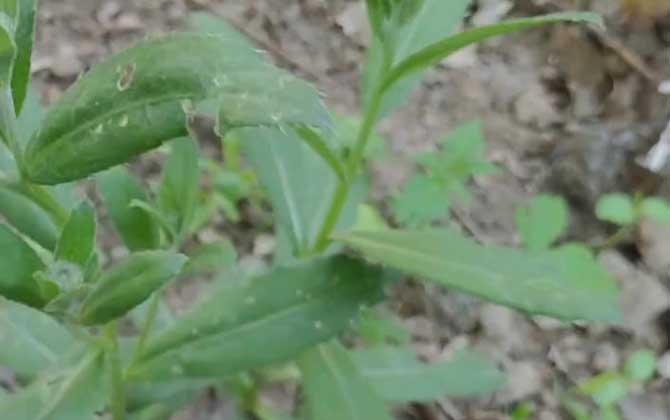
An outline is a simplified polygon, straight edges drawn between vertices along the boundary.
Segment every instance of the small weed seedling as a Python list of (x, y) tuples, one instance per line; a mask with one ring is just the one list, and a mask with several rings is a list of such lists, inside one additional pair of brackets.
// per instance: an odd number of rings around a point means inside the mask
[(565, 398), (564, 407), (577, 420), (618, 420), (622, 419), (617, 405), (630, 394), (640, 390), (655, 375), (657, 359), (655, 354), (649, 350), (638, 350), (631, 355), (626, 362), (623, 371), (608, 371), (593, 377), (576, 388), (574, 393), (591, 398), (596, 407), (597, 416), (593, 416), (589, 409), (574, 397)]
[(405, 187), (392, 203), (396, 218), (401, 225), (416, 228), (429, 226), (432, 222), (448, 216), (452, 201), (457, 200), (465, 201), (470, 198), (467, 183), (472, 176), (490, 174), (496, 170), (495, 166), (485, 160), (483, 156), (485, 145), (481, 124), (477, 123), (470, 123), (459, 128), (449, 135), (442, 143), (443, 149), (438, 152), (429, 153), (419, 156), (416, 160), (421, 170), (411, 178)]
[[(401, 104), (426, 70), (464, 47), (492, 37), (559, 22), (600, 23), (591, 13), (568, 13), (508, 21), (452, 34), (467, 11), (468, 0), (367, 0), (374, 40), (364, 71), (363, 115), (352, 142), (332, 120), (314, 87), (269, 64), (247, 39), (222, 22), (200, 14), (191, 21), (195, 32), (170, 34), (144, 41), (108, 59), (85, 74), (44, 115), (28, 91), (36, 0), (0, 0), (0, 215), (0, 364), (12, 367), (20, 386), (0, 395), (1, 418), (17, 420), (165, 419), (208, 387), (223, 387), (238, 397), (240, 409), (251, 418), (274, 419), (296, 413), (278, 413), (258, 398), (261, 385), (277, 380), (300, 380), (304, 397), (299, 417), (317, 420), (391, 419), (387, 405), (446, 396), (471, 396), (496, 390), (504, 378), (491, 362), (469, 352), (436, 366), (420, 363), (398, 330), (368, 311), (384, 299), (383, 289), (401, 272), (530, 313), (574, 320), (617, 322), (620, 318), (617, 287), (587, 249), (573, 246), (548, 247), (556, 233), (537, 228), (534, 206), (520, 217), (527, 249), (483, 246), (450, 229), (387, 229), (368, 207), (361, 207), (362, 220), (356, 221), (357, 209), (368, 199), (363, 164), (378, 122)], [(269, 270), (248, 272), (235, 264), (235, 250), (225, 241), (190, 251), (189, 239), (221, 207), (234, 220), (234, 202), (253, 193), (256, 184), (262, 186), (273, 207), (279, 244), (274, 264)], [(427, 173), (409, 190), (428, 188), (458, 194), (468, 177), (490, 167), (479, 159), (481, 144), (474, 126), (466, 126), (440, 155), (420, 162)], [(97, 242), (99, 208), (79, 198), (72, 186), (91, 176), (95, 180), (105, 210), (128, 250), (128, 256), (111, 263)], [(218, 279), (188, 313), (176, 318), (164, 301), (164, 288), (176, 279), (204, 272), (216, 274)], [(216, 119), (216, 131), (232, 158), (220, 171), (202, 155), (191, 131), (195, 117), (203, 112)], [(122, 165), (164, 144), (170, 152), (158, 187), (150, 191)], [(426, 214), (399, 203), (401, 215), (416, 225), (441, 214), (447, 206), (445, 202)], [(368, 347), (351, 351), (338, 340), (342, 333), (357, 334), (359, 316)], [(214, 178), (226, 200), (208, 204), (201, 189), (201, 177)], [(256, 175), (230, 178), (241, 173), (233, 161), (243, 153)]]
[(595, 211), (596, 217), (602, 221), (616, 225), (618, 229), (600, 248), (610, 248), (615, 246), (627, 238), (636, 227), (643, 220), (648, 220), (665, 225), (670, 224), (670, 202), (664, 199), (657, 197), (652, 197), (632, 196), (621, 193), (614, 193), (605, 195), (598, 200)]

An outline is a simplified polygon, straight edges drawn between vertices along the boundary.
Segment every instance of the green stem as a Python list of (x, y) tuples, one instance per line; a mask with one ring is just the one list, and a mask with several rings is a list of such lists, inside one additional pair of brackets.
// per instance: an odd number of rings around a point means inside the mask
[(331, 242), (330, 237), (339, 222), (342, 212), (346, 203), (354, 181), (356, 180), (360, 165), (364, 158), (364, 154), (370, 138), (380, 113), (383, 96), (383, 93), (378, 91), (374, 95), (357, 136), (357, 140), (347, 165), (347, 171), (349, 175), (346, 179), (340, 180), (331, 203), (330, 209), (326, 217), (318, 236), (314, 248), (314, 253), (319, 253), (323, 252), (327, 249)]
[(630, 226), (624, 226), (619, 229), (602, 243), (594, 246), (595, 250), (599, 252), (605, 250), (614, 248), (627, 238), (631, 230)]
[(107, 354), (109, 365), (111, 372), (111, 411), (113, 420), (126, 420), (126, 399), (124, 383), (123, 367), (121, 361), (118, 339), (117, 323), (115, 321), (108, 324), (105, 328), (105, 334), (107, 338), (109, 347)]
[(326, 250), (330, 243), (330, 236), (338, 223), (343, 209), (346, 203), (351, 187), (351, 181), (348, 179), (339, 182), (336, 190), (328, 213), (317, 238), (314, 248), (314, 253), (320, 253)]

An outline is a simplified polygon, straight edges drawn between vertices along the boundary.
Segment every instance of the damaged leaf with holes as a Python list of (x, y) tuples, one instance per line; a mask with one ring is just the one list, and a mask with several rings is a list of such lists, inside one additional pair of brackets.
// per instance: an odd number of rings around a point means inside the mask
[(302, 124), (330, 127), (331, 121), (316, 91), (308, 84), (271, 66), (254, 51), (229, 48), (230, 44), (225, 37), (199, 34), (173, 34), (143, 42), (122, 52), (86, 73), (47, 114), (41, 128), (27, 146), (23, 171), (31, 181), (41, 184), (56, 184), (79, 179), (124, 162), (137, 155), (157, 147), (164, 142), (188, 135), (189, 103), (212, 99), (216, 101), (221, 132), (238, 127)]

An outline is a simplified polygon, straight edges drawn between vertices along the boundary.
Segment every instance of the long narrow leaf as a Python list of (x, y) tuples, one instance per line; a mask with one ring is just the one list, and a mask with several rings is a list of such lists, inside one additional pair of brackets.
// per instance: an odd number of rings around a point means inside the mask
[(50, 317), (42, 312), (26, 306), (6, 300), (0, 299), (0, 365), (10, 366), (21, 380), (30, 380), (51, 367), (71, 349), (75, 340), (66, 328)]
[[(338, 186), (338, 178), (329, 164), (292, 130), (281, 131), (267, 128), (240, 130), (244, 150), (258, 173), (261, 182), (267, 190), (275, 212), (278, 224), (289, 234), (294, 251), (299, 254), (313, 246), (330, 206), (329, 197), (332, 197)], [(362, 203), (367, 195), (367, 186), (364, 179), (357, 183), (344, 209), (339, 226), (345, 229), (351, 226), (355, 220), (357, 206)]]
[(131, 371), (131, 376), (140, 380), (221, 377), (292, 358), (311, 345), (327, 340), (347, 328), (363, 306), (374, 304), (381, 298), (382, 272), (351, 258), (340, 256), (282, 268), (278, 268), (265, 275), (257, 276), (244, 284), (226, 287), (209, 294), (207, 299), (191, 313), (149, 341), (142, 359)]
[(20, 115), (23, 108), (24, 101), (30, 84), (31, 72), (31, 59), (34, 39), (35, 21), (38, 0), (21, 0), (19, 4), (19, 13), (15, 39), (17, 47), (17, 52), (14, 65), (12, 79), (11, 83), (16, 114)]
[(423, 402), (445, 397), (470, 397), (486, 395), (497, 390), (504, 383), (504, 375), (498, 370), (493, 362), (479, 355), (470, 353), (461, 353), (448, 362), (429, 364), (419, 362), (412, 351), (387, 347), (379, 347), (355, 352), (351, 355), (362, 375), (372, 386), (381, 397), (390, 402), (400, 403), (409, 402)]
[(177, 275), (188, 259), (183, 255), (167, 251), (147, 251), (134, 254), (105, 273), (83, 303), (79, 320), (84, 325), (97, 325), (107, 323), (121, 317), (134, 308), (138, 306)]
[(34, 273), (44, 268), (44, 264), (35, 252), (24, 240), (5, 225), (0, 224), (0, 266), (4, 272), (0, 276), (0, 294), (9, 299), (35, 307), (40, 307), (45, 303), (39, 286), (33, 277)]
[(199, 183), (200, 177), (198, 164), (199, 160), (199, 153), (197, 143), (189, 137), (185, 137), (171, 141), (171, 152), (165, 168), (158, 196), (158, 202), (161, 211), (172, 227), (173, 231), (182, 235), (187, 233), (191, 226), (200, 194)]
[(49, 250), (53, 250), (58, 240), (59, 231), (57, 227), (47, 212), (32, 200), (24, 195), (12, 189), (0, 187), (0, 215), (19, 231), (45, 248)]
[(361, 374), (358, 368), (344, 348), (337, 341), (317, 346), (307, 351), (297, 360), (303, 375), (306, 398), (307, 416), (308, 420), (391, 420), (391, 416), (381, 399)]
[(427, 231), (389, 230), (357, 231), (336, 237), (361, 252), (368, 258), (425, 279), (535, 314), (542, 314), (569, 320), (581, 319), (608, 322), (619, 322), (621, 318), (618, 289), (614, 280), (595, 260), (587, 249), (574, 245), (543, 252), (526, 252), (515, 249), (492, 246), (482, 246), (448, 229)]
[(139, 181), (130, 174), (125, 168), (117, 167), (101, 174), (98, 178), (99, 185), (102, 193), (104, 203), (112, 218), (115, 225), (127, 247), (132, 251), (137, 251), (157, 248), (160, 244), (160, 232), (158, 226), (152, 217), (142, 210), (131, 206), (134, 200), (146, 201), (146, 194)]
[(14, 33), (15, 29), (13, 19), (4, 10), (0, 10), (0, 138), (12, 149), (16, 141), (15, 112), (13, 100), (11, 93), (11, 77), (14, 65), (16, 54), (16, 45), (14, 39)]
[(75, 264), (84, 269), (95, 249), (97, 228), (95, 208), (89, 202), (84, 202), (72, 211), (69, 219), (64, 228), (56, 248), (55, 255), (57, 259), (70, 262)]
[(599, 25), (603, 24), (602, 18), (598, 15), (592, 13), (566, 12), (536, 17), (519, 19), (507, 21), (466, 31), (435, 43), (411, 55), (395, 66), (381, 84), (381, 91), (386, 92), (399, 81), (436, 64), (455, 52), (472, 44), (494, 37), (559, 22), (585, 22)]
[(285, 72), (271, 66), (254, 51), (240, 48), (239, 42), (215, 35), (181, 33), (168, 35), (144, 42), (120, 53), (94, 68), (76, 82), (47, 115), (39, 132), (28, 145), (25, 156), (25, 174), (35, 183), (56, 184), (78, 179), (124, 162), (169, 140), (186, 136), (192, 102), (215, 100), (220, 110), (219, 117), (221, 133), (234, 127), (301, 124), (329, 127), (332, 122), (315, 89)]
[(102, 354), (99, 350), (89, 350), (76, 365), (47, 373), (26, 389), (0, 402), (0, 412), (4, 418), (11, 419), (52, 420), (86, 420), (95, 418), (95, 413), (103, 409), (107, 398), (106, 390), (108, 381), (106, 380)]

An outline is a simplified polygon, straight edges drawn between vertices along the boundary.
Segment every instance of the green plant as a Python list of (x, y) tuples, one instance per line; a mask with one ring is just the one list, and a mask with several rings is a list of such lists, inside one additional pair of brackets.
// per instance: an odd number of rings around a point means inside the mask
[[(220, 21), (199, 14), (193, 20), (200, 33), (175, 33), (142, 42), (88, 71), (43, 118), (37, 102), (25, 102), (36, 1), (1, 0), (0, 5), (0, 131), (4, 144), (0, 150), (0, 212), (6, 222), (0, 225), (0, 295), (0, 362), (13, 367), (24, 388), (0, 399), (2, 416), (10, 419), (87, 420), (104, 411), (114, 419), (163, 419), (207, 386), (224, 387), (238, 396), (241, 410), (265, 419), (276, 415), (258, 399), (258, 388), (271, 381), (301, 378), (306, 399), (304, 415), (313, 419), (390, 419), (385, 403), (430, 399), (440, 395), (470, 396), (494, 390), (503, 380), (494, 365), (478, 356), (460, 355), (451, 362), (430, 367), (418, 362), (396, 330), (376, 321), (369, 309), (384, 299), (383, 287), (397, 280), (396, 270), (526, 311), (563, 318), (615, 322), (620, 318), (616, 285), (585, 249), (573, 246), (529, 251), (480, 245), (450, 230), (391, 230), (364, 204), (367, 188), (362, 166), (378, 120), (401, 103), (426, 69), (461, 48), (490, 37), (561, 21), (600, 22), (590, 14), (563, 14), (510, 21), (449, 36), (466, 11), (468, 1), (367, 1), (375, 38), (365, 73), (364, 115), (354, 142), (344, 142), (313, 87), (267, 63), (245, 38)], [(203, 112), (215, 116), (217, 133), (228, 145), (234, 135), (273, 205), (280, 245), (272, 269), (258, 273), (236, 266), (234, 249), (225, 242), (186, 252), (193, 232), (208, 218), (198, 215), (202, 206), (200, 152), (190, 128), (195, 115)], [(105, 207), (130, 255), (111, 264), (97, 243), (97, 215), (93, 206), (78, 197), (70, 184), (94, 175)], [(163, 292), (172, 279), (204, 271), (219, 274), (204, 300), (178, 319), (165, 306)], [(166, 143), (170, 151), (158, 189), (150, 191), (121, 164)], [(355, 332), (362, 313), (371, 348), (349, 351), (336, 338), (346, 330)], [(119, 319), (133, 319), (137, 333), (120, 332)], [(363, 218), (353, 228), (358, 208)], [(288, 365), (286, 372), (271, 369)]]
[(416, 160), (421, 171), (413, 176), (399, 195), (394, 198), (393, 205), (397, 221), (402, 225), (415, 228), (428, 226), (432, 221), (448, 216), (452, 200), (469, 200), (469, 192), (467, 188), (467, 182), (474, 176), (492, 173), (496, 170), (495, 166), (484, 160), (483, 155), (485, 144), (481, 123), (474, 122), (463, 126), (457, 129), (442, 141), (442, 151), (422, 154)]
[(650, 220), (662, 224), (666, 224), (670, 223), (670, 202), (659, 197), (645, 197), (638, 195), (634, 197), (623, 193), (612, 193), (601, 196), (596, 205), (595, 213), (597, 218), (605, 222), (618, 226), (618, 230), (603, 243), (599, 248), (610, 248), (627, 239), (637, 226), (643, 220)]
[(657, 359), (655, 354), (651, 350), (643, 349), (630, 354), (622, 371), (616, 370), (604, 372), (587, 380), (576, 388), (575, 393), (591, 398), (597, 409), (597, 417), (593, 417), (593, 415), (587, 407), (580, 403), (572, 396), (563, 401), (566, 408), (576, 420), (589, 420), (596, 418), (603, 420), (613, 420), (621, 418), (617, 405), (632, 392), (650, 380), (655, 375)]
[(625, 227), (630, 226), (645, 218), (664, 224), (670, 223), (670, 202), (661, 198), (655, 197), (632, 197), (628, 195), (620, 193), (614, 193), (605, 195), (599, 199), (596, 208), (596, 215), (601, 220)]

